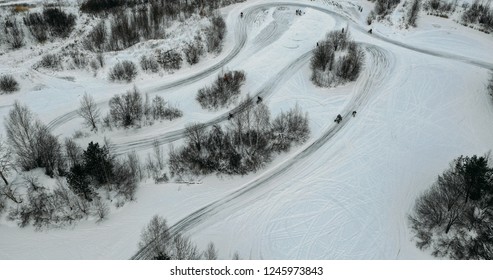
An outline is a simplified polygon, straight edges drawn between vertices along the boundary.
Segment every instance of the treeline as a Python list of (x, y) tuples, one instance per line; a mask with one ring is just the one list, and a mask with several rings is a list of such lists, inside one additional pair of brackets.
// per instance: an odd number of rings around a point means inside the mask
[[(85, 151), (69, 138), (63, 144), (49, 130), (27, 107), (15, 102), (6, 119), (5, 126), (7, 134), (7, 143), (0, 142), (0, 173), (3, 183), (0, 188), (0, 210), (5, 210), (5, 198), (15, 204), (9, 210), (8, 218), (17, 221), (20, 226), (31, 224), (37, 228), (69, 224), (91, 215), (96, 215), (99, 220), (104, 219), (108, 213), (108, 206), (102, 197), (105, 192), (108, 199), (116, 198), (118, 206), (129, 200), (133, 200), (138, 181), (142, 178), (139, 161), (135, 154), (130, 154), (128, 158), (118, 159), (111, 153), (107, 145), (100, 147), (98, 143), (90, 143)], [(57, 179), (57, 187), (45, 186), (34, 177), (27, 175), (23, 181), (13, 184), (7, 180), (7, 175), (15, 170), (25, 172), (33, 170), (39, 168), (43, 168), (49, 177)], [(26, 190), (19, 192), (18, 187)]]
[(477, 156), (467, 157), (461, 156), (452, 162), (449, 169), (439, 176), (435, 183), (417, 199), (412, 213), (409, 217), (409, 222), (416, 239), (416, 245), (421, 249), (429, 249), (435, 257), (447, 257), (453, 259), (482, 259), (491, 260), (493, 256), (493, 182), (491, 181), (493, 170), (489, 162), (489, 156)]
[(69, 36), (75, 27), (77, 17), (73, 14), (66, 12), (59, 7), (45, 6), (41, 12), (31, 12), (26, 14), (21, 21), (15, 15), (6, 17), (2, 24), (4, 32), (4, 39), (14, 50), (25, 45), (25, 38), (24, 25), (36, 42), (43, 43), (52, 38), (65, 38)]
[(230, 71), (219, 75), (213, 85), (209, 87), (205, 87), (199, 90), (196, 99), (200, 104), (202, 108), (210, 110), (216, 110), (220, 108), (225, 108), (237, 99), (241, 92), (240, 89), (246, 80), (246, 76), (244, 71)]
[(350, 36), (348, 31), (341, 30), (343, 31), (332, 31), (327, 34), (325, 40), (318, 43), (313, 53), (310, 64), (312, 72), (312, 81), (317, 85), (323, 87), (328, 87), (351, 81), (356, 80), (362, 68), (364, 60), (364, 53), (354, 41), (351, 41)]
[[(171, 21), (180, 20), (186, 20), (194, 14), (210, 17), (212, 23), (205, 31), (206, 38), (200, 38), (201, 44), (207, 45), (208, 52), (219, 52), (222, 47), (222, 43), (226, 30), (225, 23), (221, 16), (215, 14), (206, 7), (214, 7), (214, 3), (207, 2), (203, 1), (200, 5), (195, 1), (175, 1), (149, 0), (138, 4), (136, 8), (130, 9), (110, 9), (113, 11), (108, 20), (104, 18), (89, 32), (83, 43), (86, 49), (97, 52), (106, 51), (116, 51), (125, 49), (139, 42), (151, 39), (161, 39), (166, 37), (166, 29), (170, 24)], [(117, 7), (127, 7), (129, 3), (122, 3), (125, 5)], [(103, 6), (106, 6), (107, 2), (103, 1)], [(91, 3), (100, 1), (88, 1)], [(120, 3), (118, 0), (113, 3)]]
[(297, 107), (279, 115), (271, 122), (269, 108), (262, 103), (254, 105), (252, 100), (248, 98), (240, 107), (245, 109), (235, 114), (225, 128), (219, 125), (208, 128), (201, 124), (190, 125), (186, 129), (186, 145), (178, 150), (171, 150), (169, 156), (169, 169), (171, 176), (177, 176), (178, 180), (185, 180), (199, 176), (211, 174), (244, 175), (258, 170), (271, 160), (273, 154), (289, 150), (291, 146), (303, 143), (308, 139), (310, 131), (308, 123), (308, 116)]

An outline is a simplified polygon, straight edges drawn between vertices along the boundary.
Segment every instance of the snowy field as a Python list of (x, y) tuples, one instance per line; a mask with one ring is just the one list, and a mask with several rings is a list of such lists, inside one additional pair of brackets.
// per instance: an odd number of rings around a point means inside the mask
[[(129, 259), (137, 253), (141, 229), (156, 214), (165, 217), (173, 230), (188, 235), (203, 249), (210, 240), (216, 244), (220, 258), (229, 259), (237, 251), (243, 259), (424, 259), (432, 257), (415, 247), (406, 219), (417, 196), (434, 182), (437, 175), (447, 168), (450, 161), (460, 155), (484, 154), (493, 148), (493, 104), (484, 87), (493, 67), (493, 36), (460, 25), (452, 20), (420, 14), (417, 28), (403, 29), (385, 22), (372, 24), (373, 34), (367, 34), (366, 18), (373, 5), (370, 1), (339, 1), (249, 0), (220, 10), (227, 22), (228, 31), (223, 52), (215, 57), (211, 55), (192, 68), (188, 66), (172, 75), (140, 75), (134, 84), (144, 92), (162, 96), (185, 112), (182, 119), (137, 129), (103, 132), (80, 139), (82, 144), (109, 138), (119, 154), (134, 150), (145, 156), (156, 139), (167, 149), (169, 143), (181, 146), (184, 126), (193, 121), (220, 123), (227, 119), (228, 110), (210, 112), (203, 110), (195, 100), (196, 90), (211, 83), (221, 70), (244, 70), (248, 77), (242, 93), (262, 96), (274, 115), (297, 104), (309, 114), (312, 135), (307, 143), (279, 156), (262, 171), (243, 177), (204, 177), (201, 184), (190, 185), (173, 183), (156, 185), (150, 180), (142, 183), (137, 192), (137, 200), (112, 211), (106, 221), (84, 220), (69, 228), (36, 231), (31, 227), (21, 228), (4, 217), (0, 220), (0, 259)], [(33, 70), (31, 66), (39, 57), (27, 49), (0, 56), (0, 74), (9, 73), (19, 78), (22, 90), (12, 95), (0, 95), (0, 133), (4, 135), (4, 118), (15, 100), (19, 100), (30, 107), (60, 137), (70, 136), (84, 125), (75, 112), (84, 92), (91, 93), (104, 111), (111, 96), (129, 89), (132, 85), (110, 83), (102, 77), (74, 70), (61, 73), (50, 73)], [(356, 82), (330, 89), (317, 88), (310, 80), (309, 62), (312, 49), (327, 32), (349, 27), (350, 34), (365, 50), (365, 68)], [(145, 43), (122, 54), (128, 57), (140, 55)], [(338, 113), (344, 117), (339, 125), (332, 121)], [(303, 16), (295, 16), (296, 8), (303, 11)], [(350, 116), (353, 110), (358, 112), (355, 118)], [(364, 8), (360, 14), (358, 4)]]

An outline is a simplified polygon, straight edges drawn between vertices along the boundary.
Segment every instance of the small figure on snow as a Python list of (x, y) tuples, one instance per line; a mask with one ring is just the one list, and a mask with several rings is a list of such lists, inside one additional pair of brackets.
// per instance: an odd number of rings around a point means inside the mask
[(335, 122), (339, 124), (342, 120), (342, 117), (339, 113), (334, 121)]
[(262, 102), (263, 100), (259, 95), (256, 102), (258, 104)]
[(352, 114), (353, 117), (355, 117), (357, 113), (356, 111), (353, 111)]
[(372, 34), (372, 29), (369, 29), (368, 33), (371, 34)]
[(235, 116), (231, 113), (229, 113), (228, 118), (228, 120), (230, 120)]
[(241, 12), (240, 15), (241, 18), (243, 18), (243, 12)]

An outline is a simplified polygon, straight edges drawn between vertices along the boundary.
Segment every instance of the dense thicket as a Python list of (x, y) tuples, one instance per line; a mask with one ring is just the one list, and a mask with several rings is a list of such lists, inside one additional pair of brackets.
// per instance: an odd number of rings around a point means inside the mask
[(452, 162), (449, 169), (444, 172), (430, 188), (418, 198), (412, 213), (409, 217), (412, 230), (415, 234), (417, 246), (421, 249), (430, 249), (433, 255), (439, 257), (448, 257), (454, 259), (493, 259), (493, 170), (489, 164), (487, 156), (480, 157), (476, 156), (468, 157), (461, 156)]
[(401, 1), (402, 0), (369, 0), (372, 2), (376, 2), (375, 5), (374, 12), (378, 15), (384, 16), (392, 12), (395, 8)]
[(142, 94), (136, 87), (124, 94), (114, 96), (109, 100), (110, 112), (109, 116), (113, 126), (127, 128), (132, 126), (141, 125), (153, 121), (166, 119), (170, 121), (174, 119), (182, 117), (183, 113), (178, 109), (171, 106), (161, 97), (157, 96), (151, 101), (146, 94), (145, 99)]
[(7, 93), (11, 93), (19, 90), (19, 85), (12, 75), (1, 75), (0, 78), (0, 94)]
[(27, 107), (17, 102), (15, 102), (6, 119), (5, 125), (8, 141), (16, 156), (16, 160), (19, 166), (24, 170), (31, 170), (39, 167), (44, 168), (47, 175), (51, 176), (64, 173), (64, 161), (61, 146), (57, 138), (51, 134), (46, 126), (37, 119)]
[(45, 7), (42, 13), (30, 13), (24, 17), (24, 23), (28, 28), (30, 32), (37, 41), (42, 43), (50, 37), (48, 36), (64, 38), (70, 35), (75, 26), (76, 20), (76, 16), (73, 14), (67, 13), (60, 8), (50, 7)]
[(12, 17), (13, 18), (6, 18), (4, 24), (3, 23), (4, 33), (6, 37), (6, 40), (10, 46), (14, 49), (17, 49), (23, 46), (24, 46), (24, 33), (22, 27), (22, 25), (18, 22), (16, 18)]
[(234, 102), (241, 92), (240, 89), (246, 80), (246, 76), (244, 71), (230, 71), (219, 75), (213, 85), (209, 87), (205, 87), (199, 90), (196, 99), (200, 104), (202, 108), (212, 110), (216, 110), (220, 108), (224, 108), (233, 102)]
[(413, 1), (409, 8), (407, 15), (407, 24), (410, 26), (416, 27), (417, 25), (417, 20), (420, 8), (420, 0), (413, 0)]
[(476, 0), (473, 4), (466, 9), (463, 14), (462, 19), (465, 23), (476, 23), (482, 25), (485, 29), (492, 30), (493, 28), (493, 8), (490, 7), (490, 2), (481, 2), (478, 0)]
[(311, 59), (312, 81), (319, 86), (327, 87), (350, 81), (356, 80), (362, 68), (364, 58), (364, 54), (357, 44), (350, 40), (349, 32), (347, 31), (333, 31), (328, 33), (325, 40), (318, 43), (318, 45), (313, 52), (313, 55)]
[(129, 83), (130, 82), (136, 77), (138, 73), (137, 70), (137, 66), (132, 61), (124, 60), (124, 61), (116, 63), (111, 69), (109, 73), (109, 77), (110, 81), (124, 81)]
[(196, 245), (192, 243), (190, 239), (179, 234), (171, 235), (166, 221), (163, 217), (156, 215), (150, 221), (142, 230), (141, 237), (139, 244), (139, 249), (148, 248), (150, 254), (149, 258), (156, 260), (199, 260), (197, 259), (213, 260), (217, 259), (217, 251), (213, 243), (209, 243), (207, 249), (201, 253)]
[(179, 180), (183, 180), (213, 173), (220, 174), (246, 174), (258, 170), (271, 160), (273, 153), (287, 150), (293, 145), (305, 142), (309, 135), (308, 117), (297, 107), (279, 115), (271, 122), (269, 109), (264, 103), (255, 104), (249, 98), (241, 106), (244, 110), (236, 114), (230, 121), (228, 126), (224, 128), (218, 125), (208, 128), (200, 124), (189, 125), (186, 130), (186, 144), (182, 149), (169, 151), (169, 169), (172, 176), (177, 176)]

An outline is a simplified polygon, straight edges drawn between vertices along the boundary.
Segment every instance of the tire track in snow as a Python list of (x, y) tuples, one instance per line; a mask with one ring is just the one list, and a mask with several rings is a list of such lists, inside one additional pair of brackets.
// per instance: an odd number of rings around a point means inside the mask
[[(251, 23), (247, 20), (239, 19), (236, 25), (235, 36), (236, 45), (233, 49), (227, 56), (217, 63), (203, 71), (189, 77), (172, 82), (164, 85), (151, 88), (145, 92), (149, 93), (155, 93), (191, 84), (204, 78), (212, 74), (223, 67), (239, 54), (240, 51), (245, 47), (247, 40), (247, 21)], [(75, 110), (64, 114), (56, 118), (47, 124), (48, 129), (52, 130), (64, 124), (65, 123), (78, 117), (77, 109)], [(253, 7), (245, 12), (245, 19), (251, 19), (253, 18), (249, 15), (255, 10), (259, 8)], [(98, 107), (109, 102), (107, 101), (97, 102)]]
[[(312, 52), (311, 50), (306, 52), (285, 67), (273, 77), (266, 82), (262, 88), (253, 95), (251, 97), (252, 103), (251, 101), (252, 106), (258, 96), (265, 100), (272, 95), (275, 89), (279, 87), (279, 85), (287, 81), (291, 77), (304, 65), (310, 60)], [(138, 149), (145, 149), (153, 147), (154, 143), (157, 141), (159, 145), (170, 143), (185, 137), (185, 128), (154, 136), (153, 138), (141, 139), (133, 141), (116, 144), (113, 145), (116, 154), (123, 154)], [(229, 114), (236, 114), (245, 109), (245, 106), (239, 106), (213, 119), (201, 124), (207, 127), (228, 120)]]
[[(311, 155), (336, 136), (338, 132), (345, 128), (352, 116), (352, 110), (364, 108), (371, 96), (371, 92), (375, 92), (383, 83), (386, 77), (390, 76), (394, 67), (394, 59), (391, 53), (379, 47), (367, 44), (362, 44), (369, 55), (370, 66), (365, 67), (365, 74), (360, 92), (354, 95), (345, 107), (342, 114), (343, 120), (338, 124), (333, 124), (317, 139), (300, 152), (273, 170), (268, 171), (261, 176), (234, 192), (205, 206), (185, 217), (173, 225), (169, 230), (172, 235), (188, 231), (194, 227), (205, 222), (207, 218), (218, 214), (227, 212), (229, 214), (242, 209), (244, 205), (249, 203), (257, 197), (270, 190), (265, 188), (260, 192), (253, 193), (263, 185), (274, 186), (274, 184), (269, 184), (289, 171), (297, 163)], [(137, 252), (131, 259), (146, 259), (150, 258), (151, 248), (152, 242)], [(244, 201), (240, 204), (235, 200), (246, 195), (253, 195), (248, 201)]]

